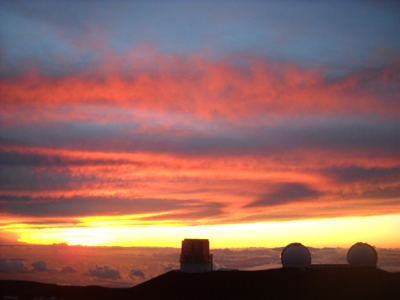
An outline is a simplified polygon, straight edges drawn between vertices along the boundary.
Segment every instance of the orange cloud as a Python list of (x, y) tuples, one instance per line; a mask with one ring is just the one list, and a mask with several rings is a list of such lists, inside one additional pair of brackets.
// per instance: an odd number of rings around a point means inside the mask
[(11, 155), (4, 157), (4, 153), (13, 153), (23, 173), (29, 173), (30, 183), (13, 181), (14, 176), (24, 176), (17, 173), (9, 173), (6, 184), (2, 189), (3, 213), (40, 215), (77, 217), (87, 215), (114, 215), (160, 213), (143, 219), (135, 219), (135, 223), (157, 224), (161, 220), (193, 225), (202, 220), (210, 224), (328, 217), (386, 214), (400, 206), (399, 200), (395, 197), (400, 187), (399, 177), (400, 171), (396, 157), (390, 158), (383, 153), (372, 161), (368, 152), (357, 151), (345, 153), (331, 150), (288, 152), (269, 156), (245, 155), (224, 156), (216, 155), (179, 155), (160, 153), (133, 153), (76, 151), (38, 148), (1, 147), (3, 157), (9, 158), (5, 165), (14, 164)]

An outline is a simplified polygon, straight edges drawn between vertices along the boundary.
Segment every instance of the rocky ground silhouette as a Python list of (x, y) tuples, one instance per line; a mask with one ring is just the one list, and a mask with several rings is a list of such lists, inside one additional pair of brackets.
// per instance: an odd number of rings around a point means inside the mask
[(400, 273), (392, 273), (377, 269), (349, 268), (313, 268), (305, 270), (291, 269), (279, 269), (256, 271), (215, 271), (199, 274), (191, 274), (178, 271), (171, 271), (131, 288), (110, 288), (95, 286), (62, 286), (33, 282), (4, 280), (0, 281), (0, 294), (1, 298), (8, 296), (17, 296), (19, 300), (30, 299), (76, 300), (83, 299), (177, 299), (275, 299), (379, 299), (396, 300), (400, 299)]

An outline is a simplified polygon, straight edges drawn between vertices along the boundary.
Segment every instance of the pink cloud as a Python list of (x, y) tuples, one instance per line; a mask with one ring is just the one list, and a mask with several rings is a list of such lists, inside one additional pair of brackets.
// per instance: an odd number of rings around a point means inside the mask
[[(366, 114), (376, 114), (386, 116), (399, 115), (400, 109), (397, 99), (400, 94), (397, 83), (399, 79), (400, 67), (397, 63), (386, 69), (362, 72), (334, 80), (327, 79), (322, 70), (303, 69), (287, 63), (274, 63), (261, 58), (244, 59), (245, 63), (241, 67), (230, 58), (213, 61), (202, 58), (171, 56), (158, 54), (150, 66), (136, 62), (128, 63), (123, 59), (110, 58), (96, 69), (55, 78), (46, 77), (33, 71), (18, 79), (3, 79), (0, 84), (2, 92), (3, 106), (7, 113), (18, 113), (16, 107), (27, 104), (32, 112), (31, 116), (22, 111), (25, 118), (35, 121), (35, 111), (41, 113), (41, 118), (78, 120), (80, 119), (105, 121), (121, 117), (121, 113), (108, 112), (106, 117), (89, 111), (83, 114), (76, 106), (93, 105), (100, 107), (114, 107), (126, 110), (160, 113), (174, 113), (181, 116), (188, 114), (207, 120), (218, 118), (237, 119), (261, 116), (266, 114), (277, 117), (303, 115), (335, 115), (354, 116)], [(64, 111), (57, 113), (64, 106)]]

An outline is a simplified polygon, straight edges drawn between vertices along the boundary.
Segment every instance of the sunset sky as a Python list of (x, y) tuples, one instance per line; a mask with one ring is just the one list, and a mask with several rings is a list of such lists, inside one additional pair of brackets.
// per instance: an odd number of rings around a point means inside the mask
[(395, 1), (11, 1), (0, 0), (0, 245), (65, 243), (72, 245), (179, 247), (183, 238), (209, 238), (212, 247), (277, 247), (296, 241), (311, 246), (348, 246), (361, 241), (381, 247), (400, 247), (400, 3)]

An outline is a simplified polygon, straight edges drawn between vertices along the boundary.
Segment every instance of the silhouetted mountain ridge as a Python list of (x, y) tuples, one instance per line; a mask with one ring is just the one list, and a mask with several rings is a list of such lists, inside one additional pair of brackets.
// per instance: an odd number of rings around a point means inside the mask
[(218, 271), (196, 274), (183, 273), (178, 271), (171, 271), (131, 288), (109, 288), (93, 286), (80, 287), (76, 286), (62, 286), (31, 282), (5, 280), (0, 282), (0, 296), (12, 295), (17, 296), (21, 299), (32, 299), (36, 296), (50, 297), (54, 295), (56, 299), (117, 299), (121, 300), (128, 299), (261, 299), (377, 299), (400, 300), (400, 273), (391, 273), (377, 269), (347, 268), (324, 268), (307, 270), (287, 269), (279, 269), (256, 271)]

